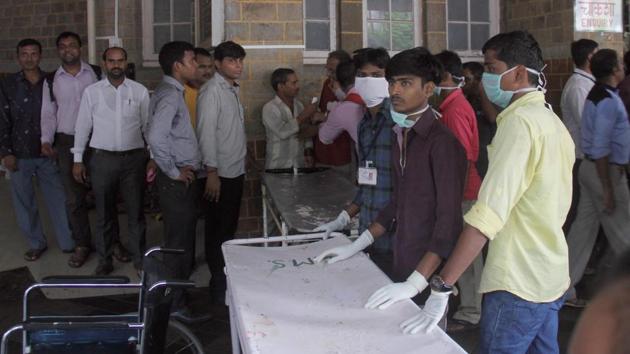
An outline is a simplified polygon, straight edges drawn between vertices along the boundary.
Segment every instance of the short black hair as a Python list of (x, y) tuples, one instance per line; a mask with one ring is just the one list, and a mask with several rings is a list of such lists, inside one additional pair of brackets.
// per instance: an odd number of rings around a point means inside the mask
[(467, 62), (462, 65), (463, 69), (466, 69), (470, 71), (474, 77), (476, 81), (481, 81), (484, 70), (484, 68), (482, 64), (478, 62), (474, 61), (469, 61), (471, 62)]
[(445, 50), (435, 55), (435, 57), (442, 65), (444, 71), (449, 73), (453, 76), (461, 77), (463, 76), (463, 72), (462, 62), (459, 56), (454, 52)]
[[(540, 47), (534, 37), (529, 32), (519, 30), (511, 32), (500, 33), (489, 39), (483, 46), (482, 51), (484, 54), (489, 50), (495, 50), (497, 59), (504, 62), (511, 68), (518, 65), (522, 65), (526, 67), (537, 71), (541, 71), (545, 65)], [(530, 83), (538, 83), (538, 75), (530, 73), (528, 76)]]
[(271, 85), (275, 92), (277, 90), (279, 84), (284, 84), (288, 80), (288, 76), (292, 74), (296, 74), (294, 70), (289, 68), (279, 68), (275, 70), (274, 70), (271, 76)]
[(199, 55), (204, 56), (211, 58), (212, 58), (212, 54), (207, 49), (199, 47), (195, 47), (194, 50), (195, 57)]
[(177, 62), (181, 62), (185, 56), (185, 52), (188, 51), (194, 52), (194, 46), (190, 43), (183, 41), (173, 41), (165, 44), (161, 48), (159, 53), (158, 60), (164, 74), (170, 76), (173, 72), (173, 65)]
[(116, 46), (106, 48), (102, 55), (103, 62), (104, 61), (106, 61), (106, 59), (108, 51), (114, 49), (122, 51), (125, 60), (129, 59), (128, 58), (128, 55), (126, 50), (124, 48)]
[(363, 48), (355, 51), (353, 59), (356, 69), (359, 70), (365, 65), (370, 64), (382, 69), (385, 69), (388, 64), (390, 57), (386, 49), (382, 48)]
[(222, 62), (224, 58), (229, 57), (236, 59), (244, 58), (246, 55), (244, 48), (240, 45), (232, 41), (226, 41), (221, 43), (215, 48), (214, 53), (214, 59)]
[(59, 45), (60, 41), (66, 38), (74, 38), (78, 43), (80, 48), (82, 46), (82, 42), (80, 37), (77, 33), (69, 31), (65, 31), (63, 32), (57, 36), (56, 41), (56, 46), (59, 47)]
[(339, 61), (339, 63), (342, 63), (347, 62), (353, 60), (350, 56), (346, 51), (342, 50), (337, 50), (330, 52), (328, 55), (328, 59), (335, 59)]
[(619, 64), (619, 59), (616, 51), (611, 49), (599, 49), (593, 56), (591, 60), (591, 70), (594, 77), (598, 80), (604, 79), (612, 75)]
[(578, 67), (582, 67), (586, 63), (588, 59), (588, 55), (592, 53), (598, 46), (598, 43), (593, 40), (587, 39), (581, 39), (571, 43), (571, 53), (574, 64)]
[(16, 52), (19, 54), (20, 49), (27, 46), (35, 46), (37, 47), (40, 55), (42, 51), (42, 47), (40, 42), (34, 39), (30, 38), (26, 38), (19, 41), (16, 47)]
[(348, 61), (346, 62), (341, 62), (337, 67), (335, 73), (335, 77), (341, 88), (345, 90), (349, 86), (354, 84), (355, 80), (356, 72), (356, 67), (352, 61)]
[(441, 82), (443, 69), (441, 64), (426, 48), (420, 47), (405, 50), (395, 55), (388, 63), (385, 74), (388, 81), (392, 80), (394, 76), (409, 75), (417, 76), (421, 78), (423, 85), (429, 82), (433, 82), (437, 85)]

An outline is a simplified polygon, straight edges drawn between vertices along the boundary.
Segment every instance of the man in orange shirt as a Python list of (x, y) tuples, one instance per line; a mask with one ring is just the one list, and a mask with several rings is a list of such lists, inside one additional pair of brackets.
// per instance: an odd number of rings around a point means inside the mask
[(184, 97), (186, 105), (189, 111), (191, 122), (194, 129), (197, 119), (196, 114), (197, 97), (201, 86), (213, 77), (215, 70), (212, 55), (209, 51), (203, 48), (198, 47), (194, 49), (195, 59), (198, 65), (196, 73), (196, 79), (186, 83), (185, 86)]

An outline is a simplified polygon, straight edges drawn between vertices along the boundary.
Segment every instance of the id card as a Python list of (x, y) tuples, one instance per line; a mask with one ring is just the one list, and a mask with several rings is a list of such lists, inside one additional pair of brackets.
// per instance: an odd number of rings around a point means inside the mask
[(377, 169), (370, 166), (372, 162), (366, 162), (366, 167), (358, 167), (358, 183), (361, 185), (377, 185)]

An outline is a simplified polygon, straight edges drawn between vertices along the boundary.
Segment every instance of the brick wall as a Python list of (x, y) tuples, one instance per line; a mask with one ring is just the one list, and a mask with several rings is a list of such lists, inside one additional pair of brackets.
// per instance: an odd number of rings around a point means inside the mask
[(623, 34), (577, 32), (573, 31), (574, 25), (573, 1), (567, 0), (515, 0), (515, 1), (501, 1), (501, 31), (527, 30), (536, 38), (543, 51), (543, 56), (547, 65), (545, 72), (548, 82), (547, 100), (551, 103), (556, 113), (561, 116), (560, 101), (562, 89), (573, 70), (573, 64), (570, 52), (570, 45), (572, 41), (582, 38), (589, 38), (598, 42), (601, 48), (611, 48), (623, 53)]
[[(253, 161), (257, 161), (259, 167), (264, 166), (265, 146), (265, 133), (261, 118), (262, 106), (275, 96), (270, 84), (270, 75), (278, 67), (288, 67), (295, 70), (300, 80), (302, 102), (309, 102), (311, 97), (319, 95), (323, 76), (323, 67), (319, 65), (303, 65), (302, 49), (246, 49), (245, 68), (240, 82), (242, 103), (245, 109), (246, 129), (248, 140), (248, 151), (249, 155), (244, 193), (242, 202), (238, 233), (240, 235), (260, 235), (262, 231), (262, 203), (260, 191), (260, 178)], [(225, 0), (225, 39), (234, 41), (242, 45), (302, 45), (303, 20), (303, 4), (301, 0), (255, 1), (239, 0)]]
[[(0, 72), (12, 72), (18, 69), (15, 59), (17, 42), (21, 39), (28, 37), (34, 38), (40, 41), (43, 47), (43, 56), (42, 67), (47, 70), (55, 68), (58, 64), (55, 42), (56, 36), (61, 32), (68, 30), (74, 31), (81, 34), (84, 42), (87, 43), (86, 32), (86, 11), (85, 0), (1, 0), (0, 5), (0, 48)], [(83, 54), (87, 55), (87, 46), (85, 46)]]

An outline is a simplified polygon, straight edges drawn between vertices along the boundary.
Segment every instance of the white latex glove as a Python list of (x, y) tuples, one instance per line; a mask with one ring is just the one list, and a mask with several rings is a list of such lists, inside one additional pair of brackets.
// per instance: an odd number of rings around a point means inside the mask
[(432, 290), (430, 295), (425, 304), (425, 305), (419, 314), (401, 323), (400, 327), (405, 334), (415, 334), (419, 332), (429, 333), (434, 329), (445, 314), (451, 292), (437, 292)]
[(389, 284), (377, 290), (368, 300), (364, 307), (368, 309), (373, 309), (377, 308), (382, 310), (401, 300), (408, 299), (413, 297), (424, 290), (428, 286), (428, 282), (423, 275), (416, 271), (414, 271), (407, 279), (405, 282)]
[(365, 230), (360, 236), (357, 240), (355, 240), (352, 244), (333, 248), (325, 251), (317, 257), (315, 258), (315, 262), (319, 263), (325, 261), (329, 264), (332, 264), (346, 259), (361, 251), (373, 243), (374, 241), (373, 237), (369, 230)]
[(320, 232), (324, 231), (325, 233), (324, 239), (327, 239), (330, 235), (331, 232), (343, 230), (346, 226), (350, 223), (351, 219), (348, 213), (344, 209), (338, 216), (334, 221), (327, 223), (321, 225), (314, 229), (315, 232)]

